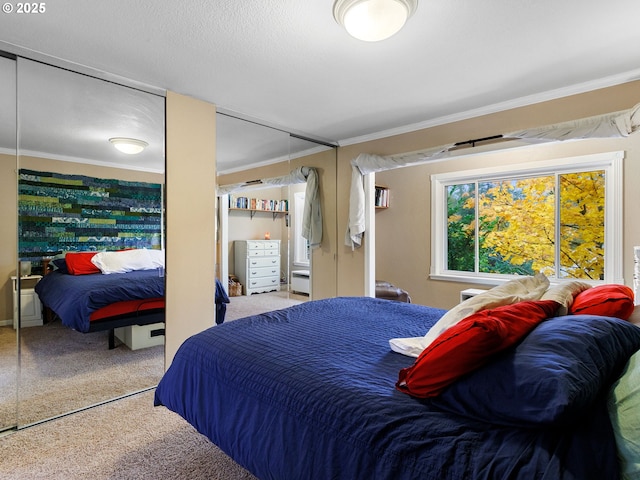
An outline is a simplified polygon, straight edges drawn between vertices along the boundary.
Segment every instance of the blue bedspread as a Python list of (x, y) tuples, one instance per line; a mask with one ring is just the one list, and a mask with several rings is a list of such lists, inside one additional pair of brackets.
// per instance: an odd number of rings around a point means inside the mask
[(182, 345), (156, 391), (155, 402), (177, 412), (235, 460), (261, 479), (410, 479), (433, 480), (456, 479), (571, 479), (580, 480), (617, 478), (615, 446), (603, 401), (577, 425), (560, 428), (519, 428), (494, 425), (443, 411), (428, 401), (413, 398), (394, 389), (399, 370), (412, 364), (414, 359), (390, 351), (389, 338), (420, 336), (443, 314), (443, 310), (380, 299), (348, 297), (315, 301), (213, 327), (189, 339)]
[(160, 276), (156, 270), (143, 270), (117, 274), (72, 275), (54, 271), (44, 276), (36, 285), (35, 290), (43, 304), (55, 312), (60, 318), (63, 324), (81, 332), (88, 332), (90, 325), (89, 318), (92, 312), (110, 304), (121, 301), (164, 297), (164, 284), (165, 278)]

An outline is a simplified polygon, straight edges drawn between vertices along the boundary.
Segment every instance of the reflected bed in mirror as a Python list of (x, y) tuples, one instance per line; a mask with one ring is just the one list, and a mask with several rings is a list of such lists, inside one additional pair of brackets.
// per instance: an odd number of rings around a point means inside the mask
[[(76, 294), (52, 295), (45, 291), (55, 277), (74, 278), (86, 287), (104, 276), (151, 274), (157, 289), (140, 295), (127, 286), (127, 295), (164, 302), (164, 97), (48, 65), (18, 58), (19, 193), (17, 202), (19, 231), (18, 259), (31, 262), (33, 274), (45, 275), (33, 288), (45, 306), (45, 316), (38, 325), (19, 327), (20, 359), (18, 402), (18, 428), (154, 387), (164, 370), (164, 311), (161, 305), (144, 302), (135, 306), (136, 318), (144, 309), (144, 320), (133, 320), (129, 311), (111, 310), (97, 323), (76, 323), (55, 299), (65, 297), (95, 307), (132, 300), (128, 297), (84, 300)], [(97, 252), (124, 253), (148, 251), (161, 257), (152, 269), (136, 265), (132, 272), (107, 274), (91, 261)], [(47, 266), (67, 255), (86, 254), (84, 266), (93, 266), (96, 270), (76, 276), (67, 261), (67, 273), (47, 270)], [(135, 156), (124, 153), (114, 148), (113, 138), (141, 139), (147, 147)], [(101, 296), (108, 292), (103, 286), (97, 286)], [(133, 281), (148, 288), (149, 282)], [(110, 339), (114, 348), (108, 349)]]

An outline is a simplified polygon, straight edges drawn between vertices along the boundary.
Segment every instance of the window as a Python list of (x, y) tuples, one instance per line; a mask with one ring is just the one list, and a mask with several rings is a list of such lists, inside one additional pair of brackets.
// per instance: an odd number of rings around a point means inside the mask
[(622, 279), (622, 151), (515, 166), (442, 174), (432, 176), (433, 236), (432, 278), (485, 282), (515, 275), (532, 275), (541, 271), (551, 279), (616, 282)]
[(310, 266), (310, 252), (309, 241), (302, 236), (302, 225), (305, 196), (305, 192), (296, 192), (294, 195), (294, 215), (295, 213), (294, 224), (295, 237), (294, 244), (294, 264), (301, 266)]

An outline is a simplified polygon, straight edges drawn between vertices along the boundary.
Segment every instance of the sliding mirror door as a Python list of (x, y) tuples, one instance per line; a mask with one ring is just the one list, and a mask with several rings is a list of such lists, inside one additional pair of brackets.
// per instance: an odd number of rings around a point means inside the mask
[[(229, 308), (230, 316), (237, 319), (236, 311), (241, 305), (252, 304), (257, 308), (244, 310), (241, 314), (250, 314), (285, 306), (291, 303), (335, 295), (335, 252), (328, 250), (335, 249), (335, 191), (336, 153), (335, 148), (315, 142), (272, 128), (223, 114), (217, 114), (217, 160), (219, 204), (218, 208), (220, 223), (218, 244), (219, 260), (219, 278), (226, 280), (229, 275), (232, 280), (229, 291), (232, 296)], [(322, 241), (321, 247), (312, 249), (302, 234), (302, 215), (308, 183), (318, 186), (316, 198), (310, 199), (329, 207), (324, 213)], [(262, 278), (274, 269), (263, 269), (254, 261), (256, 268), (254, 272), (247, 270), (245, 262), (246, 253), (244, 247), (248, 240), (264, 244), (266, 238), (279, 245), (280, 255), (278, 260), (279, 280)], [(315, 293), (312, 288), (314, 266), (322, 277), (329, 281)], [(272, 290), (278, 290), (278, 296), (289, 302), (274, 304)], [(276, 289), (270, 287), (276, 282), (280, 282)], [(254, 295), (260, 293), (270, 293), (264, 296)], [(236, 295), (244, 298), (233, 299)]]
[[(288, 145), (288, 133), (224, 114), (218, 113), (216, 124), (216, 136), (218, 184), (230, 182), (242, 184), (219, 193), (218, 200), (219, 235), (217, 248), (218, 256), (218, 279), (227, 286), (231, 302), (227, 308), (226, 319), (233, 319), (250, 314), (268, 310), (273, 306), (284, 306), (289, 296), (287, 283), (290, 247), (289, 242), (289, 189), (287, 185), (264, 185), (258, 180), (263, 176), (285, 175), (289, 170)], [(250, 258), (255, 254), (262, 258)]]
[[(117, 269), (145, 271), (144, 285), (154, 283), (152, 298), (161, 302), (164, 291), (163, 211), (164, 173), (164, 98), (111, 82), (20, 58), (18, 64), (18, 254), (21, 268), (23, 295), (19, 296), (23, 313), (19, 327), (20, 361), (18, 400), (18, 426), (25, 426), (155, 386), (162, 374), (164, 365), (163, 326), (164, 315), (160, 304), (121, 305), (121, 301), (143, 297), (137, 294), (122, 298), (100, 296), (109, 291), (100, 281), (123, 274)], [(135, 139), (143, 152), (130, 155), (116, 149), (115, 138)], [(156, 323), (141, 327), (130, 317), (150, 314)], [(125, 251), (126, 257), (101, 256), (97, 264), (95, 253)], [(93, 312), (111, 301), (114, 310)], [(77, 298), (76, 305), (66, 302)]]
[(16, 246), (17, 242), (16, 187), (16, 63), (14, 59), (0, 56), (0, 118), (0, 164), (2, 185), (0, 188), (1, 224), (0, 274), (2, 278), (1, 285), (0, 309), (2, 313), (0, 319), (0, 432), (17, 426), (17, 379), (18, 357), (17, 334), (13, 327), (14, 309), (14, 301), (13, 288), (17, 281), (15, 276), (17, 267)]

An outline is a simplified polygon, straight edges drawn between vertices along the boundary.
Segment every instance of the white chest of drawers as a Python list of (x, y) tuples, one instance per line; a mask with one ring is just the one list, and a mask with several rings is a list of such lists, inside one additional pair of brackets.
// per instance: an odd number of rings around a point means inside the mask
[(235, 268), (235, 274), (243, 286), (245, 295), (250, 295), (254, 293), (260, 293), (280, 290), (280, 240), (238, 240), (234, 242)]

